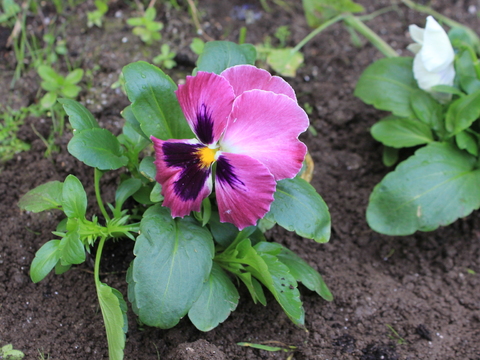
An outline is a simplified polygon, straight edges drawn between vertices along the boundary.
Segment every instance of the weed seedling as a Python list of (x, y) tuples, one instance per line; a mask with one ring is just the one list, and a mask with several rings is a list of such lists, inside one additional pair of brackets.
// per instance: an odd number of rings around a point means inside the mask
[(163, 23), (154, 21), (156, 15), (156, 11), (154, 7), (151, 7), (147, 9), (142, 17), (131, 18), (127, 20), (127, 25), (134, 26), (133, 30), (133, 34), (139, 36), (143, 42), (150, 46), (153, 42), (161, 39), (161, 34), (159, 33), (163, 28)]
[(23, 359), (25, 355), (24, 354), (24, 353), (18, 350), (13, 349), (13, 345), (12, 344), (8, 344), (0, 348), (0, 358), (3, 359), (14, 360)]
[(81, 90), (81, 88), (76, 84), (80, 82), (84, 73), (83, 69), (76, 69), (71, 72), (65, 77), (59, 74), (51, 67), (47, 65), (40, 65), (37, 69), (38, 75), (42, 78), (41, 87), (47, 92), (40, 101), (41, 106), (45, 109), (51, 108), (55, 103), (58, 96), (69, 98), (76, 98)]
[(167, 44), (163, 44), (161, 47), (161, 53), (154, 58), (152, 59), (153, 63), (161, 66), (167, 69), (171, 69), (176, 66), (176, 62), (173, 60), (176, 55), (176, 53), (172, 51), (170, 51), (170, 46)]
[(108, 6), (104, 1), (100, 0), (96, 0), (95, 2), (96, 10), (91, 12), (87, 12), (87, 26), (90, 27), (96, 26), (100, 28), (102, 27), (103, 21), (104, 16), (108, 10)]

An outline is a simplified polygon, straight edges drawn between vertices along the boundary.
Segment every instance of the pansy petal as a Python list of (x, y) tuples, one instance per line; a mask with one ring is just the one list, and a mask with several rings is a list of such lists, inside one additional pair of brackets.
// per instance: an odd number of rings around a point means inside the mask
[(176, 92), (177, 97), (184, 114), (190, 126), (200, 141), (204, 144), (212, 144), (216, 142), (224, 131), (234, 98), (233, 88), (225, 78), (214, 73), (198, 72), (196, 76), (187, 76), (185, 84), (179, 86)]
[(277, 76), (273, 76), (267, 71), (251, 65), (240, 65), (228, 68), (221, 73), (220, 75), (226, 78), (232, 86), (237, 97), (244, 92), (250, 90), (258, 89), (286, 95), (296, 101), (296, 96), (292, 87), (283, 79)]
[(232, 223), (240, 229), (253, 225), (269, 211), (270, 206), (274, 199), (273, 195), (276, 188), (276, 183), (272, 175), (264, 165), (258, 161), (248, 156), (228, 153), (221, 153), (217, 161), (215, 184), (215, 189), (220, 218), (220, 221)]
[(417, 43), (421, 45), (423, 44), (424, 35), (425, 29), (421, 28), (418, 26), (414, 24), (413, 24), (409, 26), (409, 32), (412, 39)]
[(441, 71), (447, 68), (454, 60), (454, 51), (448, 36), (445, 31), (432, 16), (428, 16), (424, 36), (424, 41), (420, 54), (425, 67), (429, 71)]
[(413, 70), (414, 76), (420, 88), (424, 90), (429, 91), (433, 86), (440, 85), (447, 85), (452, 86), (454, 81), (455, 73), (454, 67), (452, 62), (445, 70), (441, 71), (432, 72), (427, 70), (424, 65), (422, 60), (418, 54), (414, 59)]
[(227, 152), (247, 155), (258, 160), (265, 165), (277, 180), (294, 177), (300, 171), (306, 152), (306, 147), (297, 137), (309, 127), (309, 120), (304, 110), (293, 100), (285, 95), (259, 90), (252, 90), (241, 94), (235, 101), (226, 131), (220, 142), (221, 149)]
[(199, 150), (205, 147), (194, 140), (173, 140), (163, 141), (152, 136), (156, 158), (154, 162), (157, 170), (156, 180), (162, 185), (162, 194), (164, 197), (163, 205), (170, 208), (173, 217), (183, 217), (193, 211), (200, 211), (201, 204), (202, 200), (210, 194), (212, 189), (211, 167), (202, 166), (199, 155)]

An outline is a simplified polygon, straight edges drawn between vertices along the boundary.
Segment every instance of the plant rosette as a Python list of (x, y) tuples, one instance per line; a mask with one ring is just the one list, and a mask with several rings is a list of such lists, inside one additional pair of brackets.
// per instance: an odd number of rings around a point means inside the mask
[[(304, 161), (307, 148), (298, 138), (309, 126), (307, 115), (298, 104), (293, 89), (281, 78), (253, 66), (256, 56), (254, 46), (220, 41), (206, 43), (193, 74), (179, 87), (159, 68), (145, 62), (136, 62), (123, 68), (126, 92), (131, 103), (122, 113), (125, 120), (122, 134), (116, 136), (101, 127), (91, 113), (81, 104), (71, 99), (60, 99), (72, 125), (73, 136), (68, 145), (69, 153), (93, 169), (96, 200), (102, 216), (86, 217), (87, 197), (82, 184), (74, 175), (69, 175), (64, 182), (53, 181), (31, 190), (18, 202), (21, 208), (32, 212), (59, 209), (67, 216), (53, 233), (59, 238), (48, 241), (37, 252), (30, 269), (33, 282), (41, 281), (53, 268), (58, 275), (85, 261), (85, 254), (98, 242), (95, 258), (94, 278), (106, 329), (110, 359), (122, 359), (127, 327), (125, 302), (121, 293), (100, 281), (100, 260), (104, 244), (108, 239), (126, 237), (135, 241), (134, 258), (127, 272), (128, 298), (141, 323), (166, 329), (175, 326), (186, 314), (195, 327), (203, 331), (211, 330), (226, 319), (238, 304), (239, 294), (235, 284), (244, 283), (255, 303), (267, 304), (265, 290), (270, 291), (294, 324), (304, 326), (304, 312), (298, 287), (299, 282), (329, 301), (332, 295), (318, 272), (297, 255), (279, 243), (267, 241), (264, 232), (276, 224), (301, 236), (323, 243), (330, 238), (330, 216), (326, 204), (312, 186), (302, 178), (309, 170)], [(104, 172), (121, 168), (128, 170), (121, 176), (113, 204), (104, 205), (100, 190), (100, 178)], [(124, 206), (129, 197), (134, 205)]]
[(479, 158), (480, 122), (480, 65), (477, 51), (480, 41), (462, 28), (452, 28), (447, 35), (433, 17), (429, 16), (425, 30), (411, 24), (410, 32), (416, 43), (408, 47), (416, 54), (414, 60), (410, 57), (394, 57), (382, 59), (369, 66), (361, 76), (356, 86), (355, 94), (366, 103), (393, 113), (374, 124), (371, 130), (372, 136), (384, 145), (383, 159), (386, 166), (392, 166), (397, 162), (399, 148), (417, 148), (414, 154), (402, 162), (375, 187), (370, 197), (367, 212), (367, 220), (372, 230), (389, 235), (408, 235), (418, 231), (431, 231), (464, 217), (480, 207), (480, 162)]

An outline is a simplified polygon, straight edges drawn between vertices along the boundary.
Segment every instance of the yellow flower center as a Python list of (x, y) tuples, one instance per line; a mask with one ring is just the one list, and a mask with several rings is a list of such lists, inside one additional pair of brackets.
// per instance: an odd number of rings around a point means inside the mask
[(199, 156), (200, 160), (200, 165), (203, 167), (210, 167), (211, 165), (215, 160), (215, 155), (218, 150), (219, 149), (212, 149), (208, 147), (204, 147), (197, 151), (197, 155)]

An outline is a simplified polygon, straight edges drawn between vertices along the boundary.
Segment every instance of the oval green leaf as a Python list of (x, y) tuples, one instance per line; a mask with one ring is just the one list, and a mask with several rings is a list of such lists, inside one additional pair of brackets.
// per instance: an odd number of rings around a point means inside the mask
[(89, 166), (97, 168), (101, 170), (115, 170), (128, 164), (128, 158), (122, 154), (122, 150), (119, 141), (112, 133), (105, 129), (97, 128), (87, 129), (77, 133), (70, 141), (68, 145), (68, 151), (75, 157)]
[(449, 106), (446, 116), (446, 129), (454, 135), (470, 127), (474, 121), (480, 117), (480, 89), (472, 93), (456, 100)]
[(192, 132), (186, 121), (174, 92), (177, 88), (176, 84), (164, 73), (159, 68), (145, 62), (140, 61), (128, 65), (123, 68), (123, 73), (125, 80), (125, 88), (129, 99), (132, 103), (132, 110), (135, 117), (140, 124), (142, 131), (148, 138), (152, 135), (162, 140), (175, 139), (186, 139), (194, 137)]
[(99, 283), (97, 286), (97, 294), (106, 330), (109, 354), (109, 360), (123, 360), (124, 355), (123, 350), (125, 346), (125, 334), (127, 331), (128, 326), (126, 314), (127, 310), (127, 306), (121, 293), (117, 290), (103, 283)]
[(60, 257), (59, 246), (60, 240), (51, 240), (46, 243), (36, 252), (35, 257), (32, 262), (30, 270), (30, 276), (33, 282), (36, 283), (40, 281), (46, 277), (50, 271), (54, 268), (58, 261)]
[(133, 293), (130, 297), (134, 299), (134, 306), (141, 321), (147, 325), (163, 328), (170, 328), (176, 325), (183, 316), (187, 313), (202, 291), (204, 282), (208, 280), (211, 270), (214, 251), (213, 241), (210, 233), (190, 219), (172, 219), (169, 209), (156, 205), (149, 208), (145, 213), (140, 226), (141, 232), (136, 241), (134, 250), (135, 256), (132, 266), (129, 287), (133, 285)]
[(238, 292), (235, 286), (218, 264), (214, 263), (210, 274), (209, 280), (203, 284), (203, 288), (199, 297), (190, 309), (188, 313), (189, 318), (198, 330), (204, 331), (208, 331), (214, 328), (219, 324), (226, 320), (230, 314), (237, 306), (239, 298)]
[(212, 72), (218, 74), (230, 67), (237, 65), (247, 64), (254, 65), (256, 58), (256, 51), (254, 46), (250, 44), (246, 44), (238, 45), (232, 42), (226, 41), (212, 41), (206, 43), (202, 53), (198, 58), (196, 71)]
[(391, 116), (377, 122), (371, 129), (372, 136), (378, 141), (387, 146), (395, 148), (411, 147), (428, 143), (433, 141), (433, 135), (429, 126), (417, 120), (416, 120)]
[(409, 235), (418, 230), (423, 231), (431, 231), (441, 226), (449, 225), (460, 217), (464, 217), (480, 207), (480, 170), (475, 165), (476, 161), (474, 157), (450, 144), (433, 142), (416, 151), (414, 155), (398, 165), (395, 171), (388, 174), (374, 189), (370, 197), (367, 213), (367, 221), (371, 228), (380, 233), (390, 235)]
[(90, 111), (84, 106), (78, 102), (71, 99), (61, 98), (57, 101), (62, 104), (65, 111), (69, 117), (69, 121), (73, 129), (75, 135), (75, 132), (79, 132), (86, 129), (98, 128), (100, 127), (98, 123)]
[(318, 242), (323, 243), (329, 241), (331, 230), (330, 214), (327, 206), (321, 197), (309, 183), (300, 178), (280, 180), (277, 184), (277, 189), (274, 195), (275, 199), (271, 206), (270, 212), (264, 217), (268, 220), (275, 222), (289, 231), (294, 231), (300, 236), (313, 239)]
[(58, 181), (52, 181), (41, 185), (33, 189), (28, 192), (19, 200), (18, 205), (21, 209), (34, 212), (35, 213), (47, 210), (54, 209), (61, 209), (63, 183)]
[(63, 210), (68, 218), (84, 218), (86, 213), (87, 203), (87, 198), (86, 193), (80, 180), (73, 175), (68, 175), (64, 182), (62, 190), (62, 200)]
[(356, 86), (354, 94), (366, 103), (372, 105), (376, 108), (382, 110), (390, 111), (394, 114), (401, 117), (414, 117), (410, 104), (411, 93), (418, 89), (417, 83), (413, 76), (413, 59), (408, 57), (393, 57), (378, 60), (368, 67), (362, 74)]

